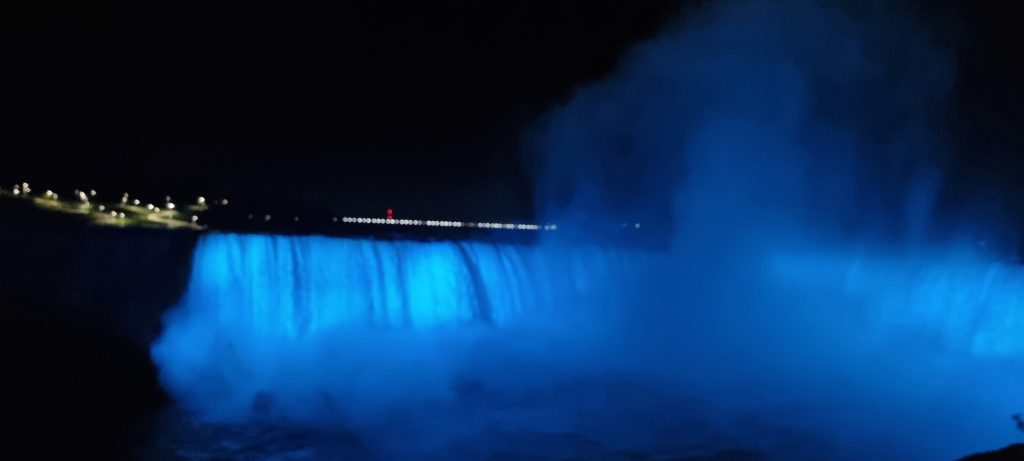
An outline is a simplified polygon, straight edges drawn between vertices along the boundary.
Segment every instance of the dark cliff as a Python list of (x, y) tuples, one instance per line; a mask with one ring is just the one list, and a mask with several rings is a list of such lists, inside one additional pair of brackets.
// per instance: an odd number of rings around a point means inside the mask
[(198, 234), (190, 232), (90, 227), (71, 217), (38, 211), (25, 202), (7, 200), (0, 204), (0, 329), (3, 345), (5, 413), (16, 429), (7, 436), (42, 458), (73, 458), (86, 459), (126, 457), (135, 439), (142, 439), (147, 418), (166, 401), (148, 354), (148, 344), (159, 333), (161, 314), (177, 300), (188, 282), (191, 253)]

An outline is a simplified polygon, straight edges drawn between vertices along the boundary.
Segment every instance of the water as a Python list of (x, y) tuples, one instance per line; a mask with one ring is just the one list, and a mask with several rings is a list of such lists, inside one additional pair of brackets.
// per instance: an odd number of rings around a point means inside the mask
[[(189, 290), (166, 320), (165, 331), (152, 350), (163, 381), (181, 408), (165, 420), (156, 450), (171, 459), (245, 458), (250, 459), (486, 459), (490, 457), (561, 459), (568, 457), (627, 459), (631, 456), (698, 456), (728, 450), (805, 459), (890, 455), (927, 459), (937, 453), (954, 456), (1014, 437), (1007, 417), (1022, 399), (1019, 287), (1024, 275), (1012, 266), (932, 253), (892, 254), (790, 251), (748, 252), (736, 267), (693, 264), (674, 250), (654, 252), (543, 243), (531, 246), (460, 242), (417, 242), (260, 235), (208, 234), (196, 248)], [(932, 447), (929, 432), (951, 437)]]
[(203, 238), (195, 253), (195, 269), (184, 303), (215, 301), (220, 306), (216, 322), (236, 328), (244, 324), (261, 334), (293, 338), (314, 336), (320, 332), (343, 328), (381, 327), (418, 329), (449, 325), (502, 325), (530, 310), (557, 303), (555, 298), (568, 287), (582, 294), (619, 263), (614, 252), (580, 248), (573, 251), (543, 254), (532, 247), (471, 242), (438, 242), (382, 241), (311, 237), (298, 238), (282, 236), (213, 234)]
[[(531, 147), (537, 169), (537, 211), (560, 226), (548, 239), (529, 246), (460, 242), (434, 243), (214, 234), (204, 236), (196, 251), (191, 283), (152, 351), (164, 384), (201, 434), (222, 434), (236, 446), (262, 446), (251, 440), (298, 432), (314, 434), (284, 449), (298, 457), (333, 458), (318, 449), (341, 433), (364, 449), (355, 459), (688, 459), (731, 449), (736, 458), (761, 453), (784, 460), (948, 459), (1004, 445), (1021, 437), (1009, 416), (1024, 409), (1024, 338), (1022, 332), (1024, 272), (1014, 261), (1020, 228), (988, 198), (943, 180), (957, 173), (935, 119), (952, 87), (950, 59), (915, 18), (888, 2), (830, 6), (815, 2), (718, 2), (622, 58), (620, 69), (575, 93), (539, 121)], [(662, 232), (670, 242), (662, 250), (636, 251), (576, 244), (601, 239), (599, 224), (625, 221)], [(282, 453), (265, 446), (244, 456), (271, 459)], [(202, 453), (219, 437), (183, 438), (209, 441), (190, 451)]]

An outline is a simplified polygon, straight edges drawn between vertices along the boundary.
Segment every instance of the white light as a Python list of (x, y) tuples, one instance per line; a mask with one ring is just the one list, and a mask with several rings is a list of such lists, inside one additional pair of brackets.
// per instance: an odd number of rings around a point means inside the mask
[(270, 221), (271, 219), (271, 215), (268, 214), (264, 216), (264, 220), (266, 221)]
[(253, 213), (252, 215), (251, 213), (247, 215), (247, 219), (251, 220), (252, 218), (253, 220)]
[(105, 211), (105, 206), (103, 205), (99, 205), (98, 207), (98, 211)]
[(90, 190), (89, 193), (90, 196), (96, 196), (97, 192), (94, 190)]
[(168, 202), (166, 205), (166, 208), (171, 210), (175, 209), (175, 204), (173, 203)]
[(118, 217), (123, 219), (124, 217), (125, 219), (125, 213), (123, 212), (119, 212), (118, 215)]
[(640, 228), (640, 224), (638, 223), (636, 223), (635, 226), (635, 228), (639, 229)]
[(165, 196), (165, 202), (170, 202), (172, 200), (170, 196)]
[(112, 210), (113, 211), (110, 211), (111, 216), (113, 217), (117, 217), (117, 212)]
[(135, 199), (132, 201), (133, 205), (134, 205), (138, 206), (141, 203), (139, 199)]
[(197, 199), (197, 204), (202, 205), (204, 205), (206, 201), (205, 197), (201, 196), (200, 195)]
[(196, 223), (198, 220), (199, 219), (198, 216), (194, 215), (191, 216), (191, 221), (192, 223)]
[(160, 208), (158, 207), (154, 207), (153, 210), (154, 213), (158, 213), (160, 212)]
[(221, 205), (228, 205), (229, 202), (226, 198), (221, 200)]
[(296, 222), (300, 221), (299, 220), (299, 217), (295, 216), (297, 217), (293, 217), (293, 221)]
[(338, 222), (338, 218), (336, 217), (332, 217), (331, 221), (334, 223), (337, 223)]
[(18, 195), (20, 194), (20, 190), (16, 189), (14, 189), (13, 192), (14, 195)]
[(44, 194), (45, 196), (49, 197), (55, 194), (50, 190), (46, 190)]
[(553, 224), (550, 226), (551, 230), (557, 230), (557, 225), (555, 224)]

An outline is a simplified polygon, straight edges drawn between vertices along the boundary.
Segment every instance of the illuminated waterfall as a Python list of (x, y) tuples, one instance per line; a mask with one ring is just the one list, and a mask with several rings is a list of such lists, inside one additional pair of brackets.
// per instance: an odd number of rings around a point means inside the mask
[[(984, 440), (999, 412), (1019, 402), (1019, 375), (989, 372), (987, 359), (1019, 359), (1022, 354), (1020, 292), (1024, 279), (1022, 269), (939, 252), (856, 252), (836, 247), (762, 245), (770, 250), (722, 252), (722, 258), (700, 261), (684, 246), (656, 253), (568, 244), (517, 245), (462, 241), (426, 242), (211, 233), (203, 236), (194, 252), (191, 281), (179, 304), (170, 310), (151, 352), (164, 384), (179, 403), (216, 422), (268, 417), (332, 425), (339, 422), (373, 432), (396, 414), (411, 426), (400, 438), (418, 436), (448, 440), (493, 423), (572, 431), (594, 411), (650, 412), (654, 419), (638, 422), (644, 433), (663, 424), (654, 408), (632, 408), (633, 401), (596, 398), (581, 386), (623, 375), (726, 403), (736, 398), (736, 383), (749, 383), (753, 389), (775, 389), (777, 402), (808, 401), (827, 409), (840, 398), (904, 401), (884, 407), (889, 415), (913, 414), (915, 405), (929, 405), (987, 378), (985, 397), (964, 427), (981, 427), (969, 440)], [(559, 395), (558, 399), (532, 402), (537, 395)], [(943, 347), (932, 348), (932, 338), (942, 338)], [(463, 403), (461, 382), (470, 390)], [(938, 384), (921, 390), (921, 382)]]
[(472, 242), (425, 242), (362, 240), (318, 237), (213, 234), (203, 238), (195, 252), (192, 279), (183, 304), (215, 304), (217, 324), (247, 327), (264, 334), (298, 337), (338, 328), (426, 328), (447, 325), (502, 325), (529, 310), (551, 305), (565, 288), (585, 293), (594, 277), (615, 265), (615, 254), (594, 249), (560, 253), (542, 252), (530, 247)]
[(771, 274), (780, 283), (810, 289), (824, 288), (829, 292), (853, 303), (875, 327), (929, 332), (952, 350), (968, 351), (977, 356), (1024, 358), (1024, 267), (1003, 261), (988, 260), (947, 250), (893, 255), (870, 253), (820, 251), (814, 255), (797, 253), (774, 257)]
[(309, 415), (327, 394), (351, 410), (359, 402), (376, 411), (387, 408), (376, 399), (445, 394), (453, 371), (466, 362), (465, 355), (477, 353), (480, 341), (526, 347), (541, 355), (551, 344), (575, 338), (595, 339), (582, 333), (585, 322), (602, 322), (597, 300), (613, 286), (610, 276), (621, 282), (633, 255), (628, 251), (582, 246), (535, 246), (465, 241), (424, 242), (333, 238), (314, 236), (243, 235), (212, 233), (203, 236), (194, 251), (191, 279), (185, 294), (165, 318), (163, 332), (152, 348), (153, 361), (160, 367), (163, 384), (182, 402), (209, 417), (230, 419), (248, 414), (251, 403), (267, 391), (286, 403), (275, 408), (291, 416)]

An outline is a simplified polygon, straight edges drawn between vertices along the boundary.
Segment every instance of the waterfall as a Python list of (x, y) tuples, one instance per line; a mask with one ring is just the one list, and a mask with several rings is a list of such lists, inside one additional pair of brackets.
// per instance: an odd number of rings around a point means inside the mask
[[(769, 413), (780, 424), (823, 424), (835, 413), (845, 414), (860, 430), (838, 436), (854, 447), (874, 430), (878, 413), (894, 421), (883, 432), (907, 425), (930, 427), (920, 410), (940, 404), (970, 417), (946, 423), (939, 431), (961, 434), (961, 440), (989, 442), (999, 434), (1000, 412), (1015, 409), (1020, 397), (1021, 318), (1019, 295), (1024, 276), (1019, 268), (939, 251), (861, 251), (806, 242), (798, 246), (705, 247), (697, 240), (658, 252), (552, 243), (521, 245), (465, 241), (407, 241), (211, 233), (203, 235), (194, 251), (191, 281), (184, 295), (165, 317), (164, 331), (151, 350), (163, 384), (179, 403), (214, 422), (266, 418), (334, 427), (339, 424), (419, 447), (454, 440), (485, 427), (526, 428), (541, 431), (592, 431), (595, 438), (626, 443), (675, 426), (660, 408), (699, 398), (730, 407), (752, 405), (751, 411), (805, 405), (817, 414)], [(588, 424), (593, 415), (605, 412), (628, 415), (636, 429), (626, 433)], [(953, 397), (980, 388), (985, 392), (960, 403)], [(632, 381), (628, 396), (617, 394), (620, 380)], [(713, 249), (715, 258), (702, 258), (701, 248)], [(396, 436), (388, 424), (406, 427)], [(672, 437), (706, 437), (683, 432)]]
[(585, 292), (593, 278), (615, 266), (614, 255), (597, 249), (543, 253), (530, 246), (451, 241), (429, 242), (365, 240), (321, 237), (215, 234), (204, 237), (195, 251), (192, 280), (182, 304), (215, 303), (218, 324), (246, 325), (261, 333), (295, 338), (337, 328), (427, 328), (439, 326), (476, 324), (501, 326), (529, 310), (551, 305), (567, 286), (574, 292)]

